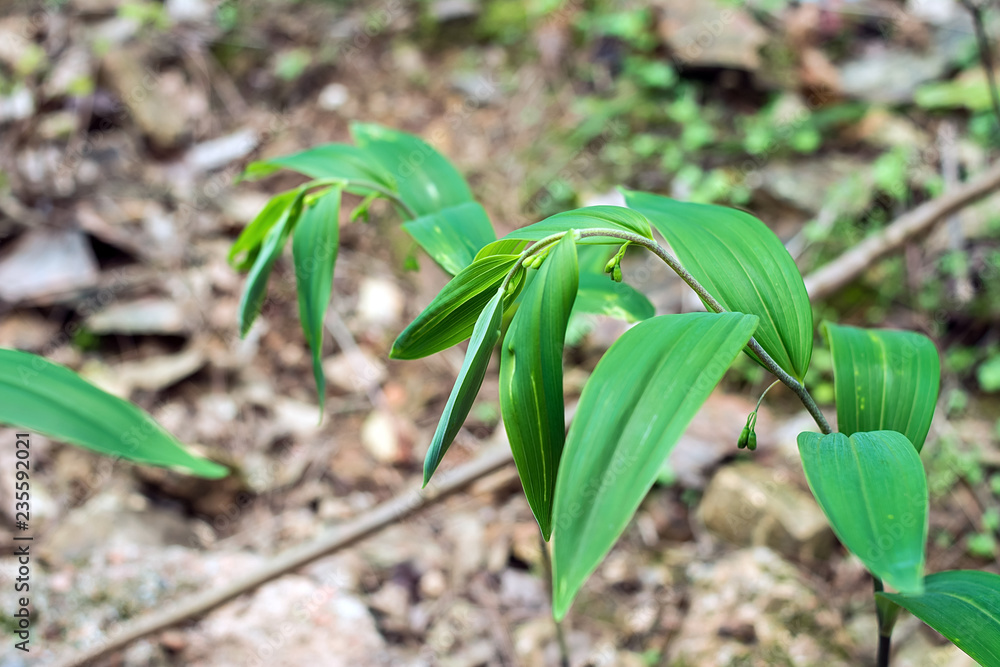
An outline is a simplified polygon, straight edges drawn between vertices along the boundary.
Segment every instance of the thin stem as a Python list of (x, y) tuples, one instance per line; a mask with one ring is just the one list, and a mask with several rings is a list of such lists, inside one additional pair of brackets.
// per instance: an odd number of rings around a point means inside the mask
[[(669, 253), (661, 246), (653, 240), (635, 233), (609, 229), (593, 229), (589, 230), (580, 230), (581, 237), (608, 237), (626, 240), (650, 250), (672, 269), (688, 286), (692, 288), (710, 309), (718, 313), (726, 312), (725, 308)], [(797, 395), (824, 434), (832, 434), (832, 429), (814, 400), (804, 386), (781, 368), (759, 344), (752, 336), (747, 345), (766, 368)]]
[(889, 667), (890, 663), (891, 641), (891, 636), (879, 634), (879, 638), (877, 658), (877, 667)]
[[(570, 667), (569, 652), (562, 622), (553, 618), (556, 637), (560, 653), (560, 667)], [(551, 603), (551, 593), (553, 590), (553, 574), (551, 556), (548, 550), (548, 546), (541, 532), (539, 530), (538, 535), (548, 587), (550, 594), (550, 605)]]
[(998, 93), (992, 55), (989, 40), (985, 30), (983, 15), (983, 7), (970, 0), (960, 0), (960, 2), (970, 14), (973, 20), (980, 58), (987, 77), (989, 92), (994, 113), (1000, 124), (1000, 97)]
[(401, 208), (409, 218), (414, 219), (420, 217), (414, 210), (395, 193), (381, 185), (368, 181), (337, 178), (329, 179), (318, 179), (307, 184), (308, 188), (329, 185), (339, 185), (343, 187), (353, 187), (372, 190)]

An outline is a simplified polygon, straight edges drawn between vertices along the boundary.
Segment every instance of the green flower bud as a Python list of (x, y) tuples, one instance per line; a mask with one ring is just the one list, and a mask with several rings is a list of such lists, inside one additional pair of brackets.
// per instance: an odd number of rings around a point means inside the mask
[(746, 445), (748, 450), (753, 451), (756, 449), (757, 443), (757, 439), (755, 431), (750, 431), (748, 440)]
[(619, 283), (622, 282), (622, 273), (620, 265), (615, 265), (612, 274), (612, 278), (614, 281)]
[(604, 272), (610, 274), (612, 273), (616, 266), (618, 266), (618, 259), (620, 259), (616, 256), (610, 259), (606, 264), (604, 268)]
[(741, 449), (746, 448), (748, 444), (748, 440), (750, 435), (750, 428), (745, 426), (742, 430), (738, 440), (738, 448)]

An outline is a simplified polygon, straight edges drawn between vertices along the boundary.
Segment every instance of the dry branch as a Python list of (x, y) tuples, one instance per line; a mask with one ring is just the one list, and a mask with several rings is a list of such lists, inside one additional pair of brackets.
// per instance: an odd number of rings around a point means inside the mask
[(805, 282), (810, 298), (814, 300), (825, 298), (851, 282), (873, 265), (875, 261), (898, 248), (908, 240), (930, 229), (934, 224), (987, 195), (1000, 187), (1000, 161), (970, 182), (965, 183), (901, 216), (879, 232), (806, 277)]
[(161, 612), (142, 617), (123, 626), (121, 630), (96, 647), (75, 654), (55, 663), (61, 667), (72, 667), (89, 664), (96, 660), (124, 647), (133, 641), (203, 614), (238, 596), (280, 576), (289, 573), (332, 553), (352, 545), (390, 525), (420, 512), (449, 496), (466, 489), (474, 482), (512, 462), (509, 447), (504, 443), (489, 448), (475, 459), (440, 475), (440, 481), (423, 490), (415, 489), (395, 497), (347, 524), (330, 529), (311, 542), (289, 549), (251, 573), (224, 586), (184, 598)]

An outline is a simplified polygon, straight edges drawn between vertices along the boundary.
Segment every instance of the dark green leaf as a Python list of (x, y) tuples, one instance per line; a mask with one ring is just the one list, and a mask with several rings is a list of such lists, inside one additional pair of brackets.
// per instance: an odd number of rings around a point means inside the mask
[(104, 454), (121, 457), (137, 462), (176, 469), (202, 477), (219, 478), (229, 474), (225, 467), (191, 454), (147, 414), (135, 405), (107, 393), (90, 384), (68, 369), (38, 356), (8, 349), (0, 349), (0, 422), (46, 435), (58, 440), (85, 447)]
[(545, 539), (550, 537), (552, 504), (559, 462), (565, 436), (562, 372), (562, 356), (567, 322), (577, 293), (578, 270), (575, 238), (570, 232), (552, 247), (533, 280), (524, 290), (520, 306), (507, 331), (501, 350), (500, 385), (500, 406), (511, 449), (527, 499)]
[(325, 144), (294, 154), (252, 163), (247, 167), (244, 176), (251, 179), (262, 177), (283, 168), (293, 170), (315, 179), (341, 178), (347, 180), (369, 182), (391, 189), (394, 182), (392, 178), (372, 155), (358, 147), (344, 144)]
[(301, 324), (312, 353), (314, 379), (321, 411), (325, 401), (325, 379), (321, 361), (324, 319), (331, 298), (333, 274), (339, 246), (339, 212), (342, 192), (338, 189), (331, 189), (303, 211), (295, 228), (292, 243)]
[(687, 203), (648, 193), (624, 191), (628, 205), (645, 215), (665, 238), (684, 267), (725, 309), (758, 315), (761, 320), (754, 337), (781, 368), (800, 380), (804, 377), (811, 357), (813, 342), (812, 311), (802, 277), (793, 260), (778, 237), (760, 220), (742, 211), (721, 206)]
[(480, 249), (497, 239), (485, 210), (476, 202), (468, 202), (406, 222), (402, 226), (433, 259), (449, 274), (454, 275), (472, 263)]
[[(459, 343), (470, 336), (480, 314), (518, 258), (511, 255), (495, 255), (476, 261), (464, 269), (449, 282), (426, 308), (397, 338), (390, 353), (390, 359), (414, 359), (428, 356)], [(523, 279), (523, 271), (519, 271), (508, 287), (508, 293), (505, 299), (505, 307), (515, 298)]]
[(943, 635), (980, 664), (989, 667), (1000, 667), (1000, 575), (983, 571), (960, 570), (935, 573), (925, 578), (924, 594), (880, 593), (876, 595), (889, 599), (905, 608), (932, 628)]
[(581, 272), (577, 297), (574, 307), (574, 313), (587, 313), (611, 316), (629, 322), (635, 322), (647, 319), (655, 315), (655, 308), (646, 296), (627, 284), (614, 282), (607, 275)]
[(419, 216), (431, 214), (473, 200), (471, 192), (464, 179), (451, 163), (425, 142), (415, 136), (373, 124), (363, 123), (351, 123), (351, 133), (358, 146), (377, 161), (385, 172), (391, 175), (400, 198)]
[[(652, 235), (648, 220), (641, 214), (623, 207), (611, 206), (592, 206), (559, 213), (539, 222), (513, 231), (500, 240), (527, 240), (536, 241), (560, 232), (569, 230), (610, 229), (636, 234), (651, 239)], [(589, 237), (576, 241), (582, 244), (597, 244), (622, 243), (622, 240), (611, 237)]]
[(613, 546), (658, 475), (664, 461), (704, 401), (752, 335), (759, 318), (732, 312), (723, 314), (701, 313), (660, 316), (645, 320), (623, 334), (604, 355), (585, 386), (568, 435), (558, 474), (553, 518), (555, 535), (553, 556), (554, 570), (553, 612), (558, 620), (564, 616), (579, 589)]
[(301, 212), (305, 189), (298, 189), (296, 198), (283, 212), (280, 219), (267, 233), (247, 277), (246, 283), (239, 307), (239, 319), (240, 335), (244, 337), (259, 314), (264, 301), (268, 282), (274, 263), (280, 255), (288, 238)]
[(843, 544), (862, 561), (872, 574), (902, 592), (920, 592), (923, 587), (923, 573), (928, 525), (928, 493), (924, 469), (918, 454), (905, 436), (894, 431), (856, 432), (849, 437), (841, 433), (825, 435), (803, 431), (798, 437), (798, 445), (808, 484), (834, 531)]
[(848, 435), (860, 431), (893, 430), (904, 434), (920, 452), (931, 423), (939, 391), (940, 369), (937, 352), (931, 340), (915, 332), (865, 329), (824, 323), (823, 327), (832, 352), (834, 368), (838, 431)]
[(270, 199), (253, 221), (248, 224), (230, 249), (228, 260), (239, 270), (246, 270), (252, 265), (256, 258), (256, 252), (268, 232), (281, 220), (283, 216), (300, 195), (302, 189), (298, 188), (277, 195)]
[(499, 338), (503, 309), (503, 292), (498, 289), (480, 315), (475, 325), (462, 367), (441, 417), (425, 459), (423, 484), (426, 486), (458, 432), (467, 417), (484, 379), (494, 346)]

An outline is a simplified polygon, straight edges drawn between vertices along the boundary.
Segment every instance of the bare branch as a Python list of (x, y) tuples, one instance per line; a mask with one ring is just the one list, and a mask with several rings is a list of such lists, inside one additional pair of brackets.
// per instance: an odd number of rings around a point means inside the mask
[(806, 288), (812, 300), (822, 299), (834, 293), (854, 280), (872, 265), (875, 261), (898, 248), (908, 240), (928, 230), (939, 221), (982, 198), (1000, 187), (1000, 161), (970, 182), (965, 183), (901, 216), (878, 233), (868, 238), (836, 259), (805, 277)]

